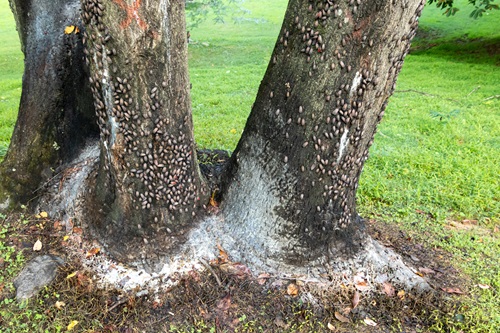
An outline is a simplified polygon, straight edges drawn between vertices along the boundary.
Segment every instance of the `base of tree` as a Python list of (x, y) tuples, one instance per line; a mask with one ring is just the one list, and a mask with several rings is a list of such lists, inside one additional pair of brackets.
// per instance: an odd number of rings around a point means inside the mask
[[(241, 263), (238, 269), (246, 267), (255, 275), (266, 273), (276, 277), (290, 278), (292, 277), (329, 285), (337, 283), (360, 283), (369, 288), (388, 282), (408, 290), (424, 291), (430, 287), (424, 279), (417, 275), (415, 270), (406, 265), (398, 254), (368, 236), (364, 244), (364, 249), (349, 259), (333, 260), (325, 256), (301, 267), (285, 264), (254, 251), (249, 239), (242, 239), (241, 233), (238, 237), (231, 233), (221, 214), (217, 214), (217, 207), (208, 207), (213, 211), (184, 236), (185, 242), (177, 247), (176, 252), (162, 257), (155, 256), (155, 260), (139, 260), (129, 263), (134, 269), (123, 268), (126, 276), (142, 275), (141, 281), (146, 281), (148, 276), (153, 280), (168, 280), (167, 276), (177, 272), (197, 268), (207, 267), (206, 263), (219, 257), (221, 253), (230, 257), (225, 259), (232, 263)], [(96, 246), (102, 248), (101, 252), (107, 252), (106, 244), (99, 244), (93, 239), (95, 234), (86, 223), (91, 212), (86, 211), (88, 194), (91, 190), (88, 186), (89, 177), (98, 165), (99, 150), (96, 142), (91, 142), (73, 162), (57, 172), (56, 176), (43, 189), (44, 194), (39, 198), (38, 211), (48, 211), (50, 217), (58, 219), (64, 224), (68, 233), (73, 232), (75, 227), (83, 229), (82, 245), (76, 250), (85, 262), (85, 252)], [(88, 262), (89, 267), (94, 269), (106, 282), (106, 275), (111, 271), (105, 267), (120, 266), (110, 258), (103, 256), (98, 259), (93, 257)]]

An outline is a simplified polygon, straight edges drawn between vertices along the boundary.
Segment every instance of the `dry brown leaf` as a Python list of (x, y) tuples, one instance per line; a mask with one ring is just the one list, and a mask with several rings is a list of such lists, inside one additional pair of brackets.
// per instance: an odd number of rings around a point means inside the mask
[(370, 326), (377, 326), (377, 323), (371, 319), (369, 318), (365, 318), (364, 320), (365, 324), (369, 325)]
[(396, 294), (395, 290), (391, 283), (387, 282), (385, 282), (383, 283), (384, 291), (388, 297), (394, 297)]
[(446, 288), (440, 288), (444, 291), (451, 294), (463, 294), (465, 293), (458, 288), (456, 287), (448, 287)]
[(61, 222), (59, 221), (55, 221), (53, 224), (53, 226), (54, 230), (58, 231), (62, 230), (63, 227)]
[(261, 285), (265, 284), (270, 277), (271, 277), (270, 274), (266, 273), (261, 273), (257, 278), (257, 282)]
[(288, 285), (287, 290), (287, 294), (291, 296), (297, 296), (299, 292), (299, 288), (296, 284), (292, 283)]
[(329, 330), (334, 331), (335, 331), (335, 326), (333, 325), (329, 322), (328, 322), (327, 326)]
[(74, 227), (73, 229), (73, 233), (78, 234), (82, 235), (81, 234), (83, 233), (83, 229), (78, 227)]
[(220, 263), (224, 263), (229, 261), (229, 257), (227, 253), (222, 247), (220, 244), (217, 244), (217, 248), (219, 249), (219, 257)]
[(86, 256), (87, 259), (98, 254), (100, 252), (100, 248), (92, 248), (91, 250), (87, 251)]
[(340, 321), (341, 322), (345, 323), (349, 323), (350, 321), (349, 319), (338, 312), (336, 311), (334, 314), (336, 319)]
[(228, 311), (232, 304), (230, 294), (227, 294), (224, 298), (220, 299), (218, 303), (217, 304), (217, 310), (224, 311)]
[(356, 308), (359, 303), (360, 299), (360, 293), (357, 291), (355, 291), (353, 296), (352, 301), (353, 309)]
[(42, 248), (42, 242), (38, 239), (33, 246), (33, 251), (40, 251)]
[(419, 269), (418, 269), (421, 273), (429, 275), (431, 274), (435, 274), (436, 272), (433, 270), (429, 268), (423, 267), (419, 267)]
[(65, 302), (61, 301), (56, 301), (55, 306), (58, 310), (60, 310), (66, 305)]
[(365, 291), (369, 290), (369, 287), (367, 282), (365, 281), (361, 281), (357, 283), (356, 284), (355, 286), (357, 290), (361, 291)]
[(220, 266), (218, 267), (223, 271), (227, 273), (235, 276), (238, 278), (242, 279), (246, 277), (247, 276), (251, 275), (251, 273), (248, 267), (240, 263), (236, 263), (229, 262), (218, 265)]

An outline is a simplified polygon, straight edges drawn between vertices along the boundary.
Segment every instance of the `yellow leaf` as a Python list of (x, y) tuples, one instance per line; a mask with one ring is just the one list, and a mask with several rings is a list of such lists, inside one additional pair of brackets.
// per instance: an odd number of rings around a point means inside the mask
[(38, 214), (34, 216), (36, 217), (34, 218), (38, 218), (38, 219), (42, 217)]
[(66, 235), (63, 237), (63, 241), (67, 241), (70, 237), (71, 236)]
[(74, 320), (67, 326), (67, 330), (70, 331), (74, 329), (74, 328), (79, 322), (75, 320)]
[(44, 211), (41, 211), (43, 212), (39, 212), (41, 213), (39, 214), (41, 218), (47, 218), (48, 217), (48, 213)]
[(233, 128), (233, 129), (230, 130), (231, 135), (232, 134), (236, 134), (237, 132), (237, 130)]
[(55, 306), (56, 308), (60, 310), (66, 305), (65, 302), (60, 301), (56, 301)]
[(66, 26), (64, 30), (64, 33), (69, 35), (70, 34), (74, 32), (76, 27), (73, 25), (69, 25), (71, 26)]
[(292, 283), (288, 285), (287, 290), (287, 294), (291, 296), (297, 296), (299, 292), (299, 287), (295, 284)]
[(40, 251), (42, 248), (42, 242), (39, 240), (37, 240), (34, 245), (33, 247), (33, 251)]
[(77, 271), (76, 271), (72, 273), (67, 276), (66, 279), (69, 279), (75, 276), (77, 276), (75, 275), (79, 272)]

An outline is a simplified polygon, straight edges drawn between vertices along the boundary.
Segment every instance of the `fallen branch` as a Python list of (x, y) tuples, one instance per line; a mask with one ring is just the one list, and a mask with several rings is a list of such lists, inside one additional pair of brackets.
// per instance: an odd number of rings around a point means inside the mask
[(410, 90), (395, 90), (394, 93), (406, 93), (411, 92), (416, 93), (427, 96), (432, 97), (437, 97), (446, 100), (452, 101), (458, 103), (460, 103), (460, 101), (455, 99), (447, 98), (443, 97), (439, 95), (432, 94), (421, 91), (416, 90), (412, 89), (408, 89)]
[(493, 95), (495, 96), (491, 96), (483, 100), (483, 101), (492, 100), (490, 99), (500, 98), (500, 95)]

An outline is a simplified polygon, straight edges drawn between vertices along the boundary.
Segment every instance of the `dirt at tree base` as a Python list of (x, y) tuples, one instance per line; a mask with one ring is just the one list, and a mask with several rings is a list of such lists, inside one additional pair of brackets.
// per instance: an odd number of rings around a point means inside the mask
[[(39, 238), (44, 245), (42, 252), (64, 256), (69, 260), (54, 284), (39, 295), (45, 307), (37, 311), (46, 311), (53, 320), (57, 320), (62, 313), (54, 310), (55, 302), (66, 302), (68, 318), (79, 318), (83, 313), (93, 317), (93, 322), (80, 321), (81, 329), (97, 332), (188, 332), (192, 330), (203, 332), (257, 332), (424, 332), (438, 322), (453, 322), (454, 316), (460, 313), (460, 301), (441, 290), (450, 286), (463, 286), (469, 284), (447, 260), (450, 256), (440, 249), (430, 249), (421, 244), (417, 244), (407, 235), (394, 226), (382, 222), (370, 221), (368, 228), (370, 235), (401, 253), (405, 252), (404, 259), (422, 266), (432, 268), (436, 273), (425, 276), (434, 289), (425, 293), (403, 292), (395, 287), (392, 295), (388, 290), (380, 289), (369, 292), (361, 291), (354, 285), (342, 285), (330, 288), (296, 279), (285, 279), (268, 276), (253, 277), (229, 270), (224, 260), (218, 259), (208, 263), (210, 269), (201, 270), (190, 270), (183, 274), (176, 274), (171, 278), (177, 282), (154, 294), (145, 292), (138, 296), (136, 290), (122, 291), (111, 288), (98, 288), (91, 272), (83, 267), (78, 257), (68, 251), (68, 244), (63, 241), (65, 234), (57, 220), (33, 218), (29, 224), (20, 225), (21, 217), (12, 215), (10, 219), (12, 227), (5, 243), (30, 256), (32, 244)], [(5, 289), (0, 295), (0, 299), (11, 297)], [(291, 284), (297, 286), (297, 295), (290, 291)], [(372, 320), (378, 326), (368, 326), (366, 319)], [(359, 302), (354, 308), (353, 301), (359, 294)], [(35, 300), (30, 306), (36, 307), (39, 303)], [(101, 329), (95, 330), (96, 323), (100, 323)]]

